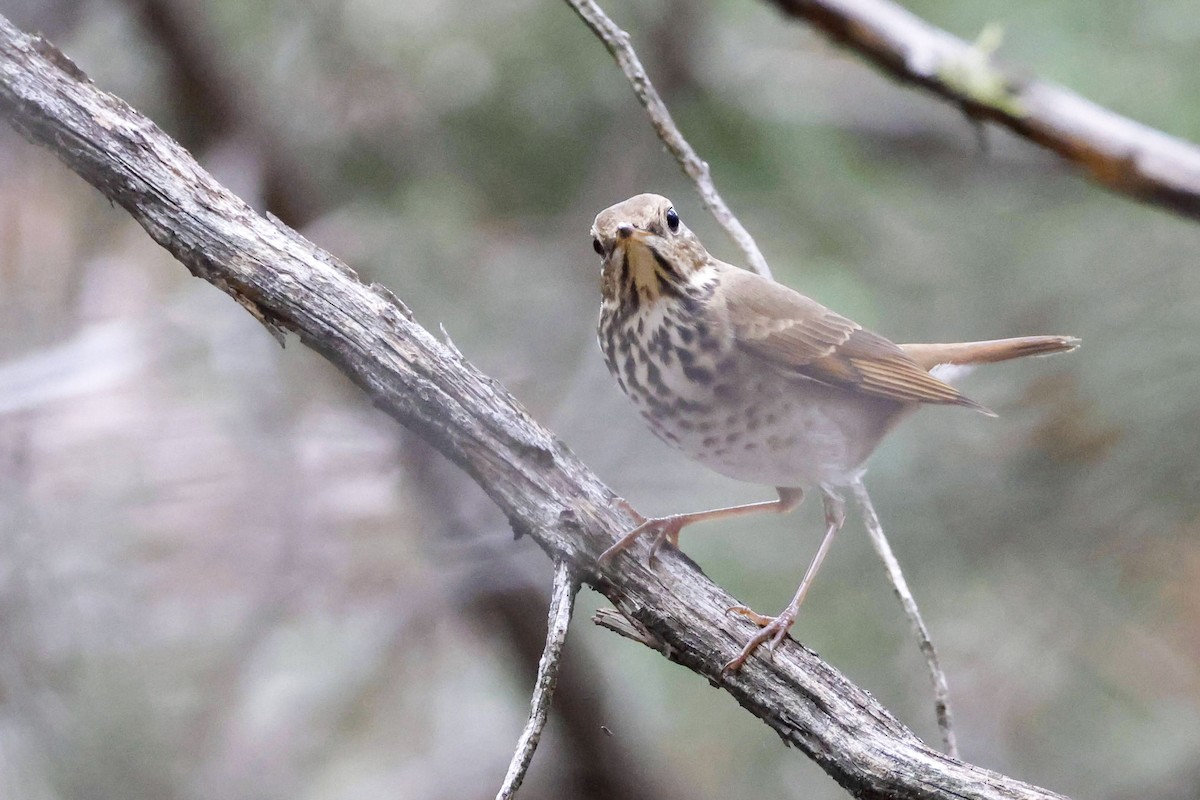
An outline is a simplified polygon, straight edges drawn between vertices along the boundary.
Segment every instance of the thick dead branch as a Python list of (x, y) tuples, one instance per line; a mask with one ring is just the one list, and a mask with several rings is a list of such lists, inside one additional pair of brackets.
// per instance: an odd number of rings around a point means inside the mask
[(643, 547), (599, 571), (594, 558), (632, 523), (610, 490), (555, 437), (531, 419), (505, 389), (437, 341), (386, 288), (361, 283), (347, 266), (277, 221), (263, 217), (219, 184), (155, 125), (120, 100), (95, 88), (77, 67), (44, 40), (22, 34), (0, 16), (0, 113), (29, 140), (45, 146), (131, 216), (193, 273), (225, 291), (272, 330), (294, 332), (362, 387), (379, 407), (421, 435), (471, 475), (504, 512), (517, 534), (528, 534), (552, 559), (570, 564), (580, 578), (607, 596), (620, 611), (669, 647), (669, 658), (720, 686), (788, 743), (799, 747), (855, 796), (873, 798), (1051, 798), (1059, 795), (957, 760), (929, 748), (872, 698), (807, 649), (789, 640), (770, 662), (754, 657), (735, 675), (720, 677), (720, 666), (738, 652), (754, 626), (723, 612), (737, 602), (676, 551), (663, 554), (653, 570), (645, 565)]
[(838, 44), (853, 50), (893, 77), (926, 89), (960, 107), (971, 119), (992, 121), (1052, 151), (1080, 168), (1088, 177), (1112, 191), (1200, 220), (1200, 147), (1121, 116), (1059, 86), (1033, 78), (1022, 77), (993, 63), (987, 48), (969, 44), (929, 24), (889, 0), (769, 0), (788, 15), (806, 20)]
[(768, 264), (751, 235), (729, 208), (717, 190), (708, 164), (698, 155), (679, 130), (633, 48), (629, 35), (612, 21), (593, 0), (566, 0), (593, 33), (599, 38), (623, 72), (646, 111), (657, 135), (695, 186), (705, 206), (746, 257), (748, 267), (770, 279), (771, 273)]

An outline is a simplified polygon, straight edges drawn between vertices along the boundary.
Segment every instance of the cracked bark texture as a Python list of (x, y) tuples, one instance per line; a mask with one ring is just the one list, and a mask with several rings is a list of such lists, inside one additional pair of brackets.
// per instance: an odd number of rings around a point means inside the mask
[(467, 472), (504, 512), (517, 535), (528, 535), (552, 558), (573, 564), (581, 577), (660, 643), (663, 654), (730, 693), (745, 709), (765, 722), (788, 744), (800, 748), (854, 796), (876, 798), (1046, 798), (1060, 795), (940, 754), (922, 742), (869, 695), (807, 649), (789, 640), (770, 663), (755, 657), (737, 675), (719, 678), (720, 666), (739, 651), (753, 626), (723, 613), (736, 602), (683, 555), (668, 552), (652, 570), (641, 559), (644, 548), (619, 558), (605, 570), (596, 570), (595, 557), (632, 523), (608, 488), (556, 438), (530, 418), (508, 392), (418, 325), (402, 302), (384, 286), (362, 284), (346, 265), (273, 218), (263, 217), (215, 181), (174, 141), (124, 102), (95, 88), (75, 65), (46, 41), (21, 33), (0, 16), (0, 113), (29, 140), (47, 147), (111, 201), (123, 207), (193, 274), (226, 292), (280, 338), (294, 332), (364, 390), (380, 408), (419, 434)]

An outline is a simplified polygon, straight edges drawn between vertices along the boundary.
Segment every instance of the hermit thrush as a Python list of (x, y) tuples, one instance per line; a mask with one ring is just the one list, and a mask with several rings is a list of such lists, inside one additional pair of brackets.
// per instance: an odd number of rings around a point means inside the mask
[(603, 563), (631, 545), (643, 532), (655, 531), (650, 558), (665, 541), (676, 546), (680, 529), (694, 522), (764, 511), (787, 512), (800, 504), (804, 487), (818, 487), (824, 502), (827, 531), (790, 604), (776, 617), (761, 616), (742, 606), (731, 610), (753, 619), (762, 628), (724, 669), (735, 670), (764, 642), (773, 650), (786, 635), (845, 515), (840, 489), (860, 481), (864, 463), (882, 439), (900, 420), (924, 404), (956, 405), (995, 415), (930, 373), (941, 365), (970, 365), (1072, 350), (1079, 340), (1065, 336), (1042, 336), (953, 344), (895, 344), (789, 288), (713, 258), (680, 219), (668, 198), (644, 193), (602, 211), (592, 226), (593, 247), (602, 260), (599, 341), (607, 366), (656, 436), (716, 471), (733, 478), (777, 487), (778, 500), (644, 520), (600, 556)]

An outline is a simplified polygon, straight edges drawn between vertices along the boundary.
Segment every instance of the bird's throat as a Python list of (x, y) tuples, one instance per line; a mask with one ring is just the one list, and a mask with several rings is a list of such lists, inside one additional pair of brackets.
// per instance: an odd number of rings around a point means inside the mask
[(623, 290), (629, 292), (626, 297), (636, 296), (638, 304), (653, 304), (664, 296), (681, 297), (685, 291), (686, 277), (681, 269), (651, 244), (639, 241), (629, 241), (625, 247), (619, 282)]

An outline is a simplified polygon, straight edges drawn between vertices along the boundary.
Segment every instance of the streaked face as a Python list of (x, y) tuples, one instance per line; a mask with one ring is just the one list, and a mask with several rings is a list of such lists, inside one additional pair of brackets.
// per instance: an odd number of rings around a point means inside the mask
[(671, 202), (667, 198), (654, 194), (641, 194), (610, 207), (598, 214), (592, 227), (593, 247), (603, 260), (602, 289), (605, 299), (614, 302), (630, 298), (635, 291), (639, 300), (653, 302), (664, 294), (678, 293), (690, 274), (708, 262), (709, 256), (697, 238), (681, 221)]

